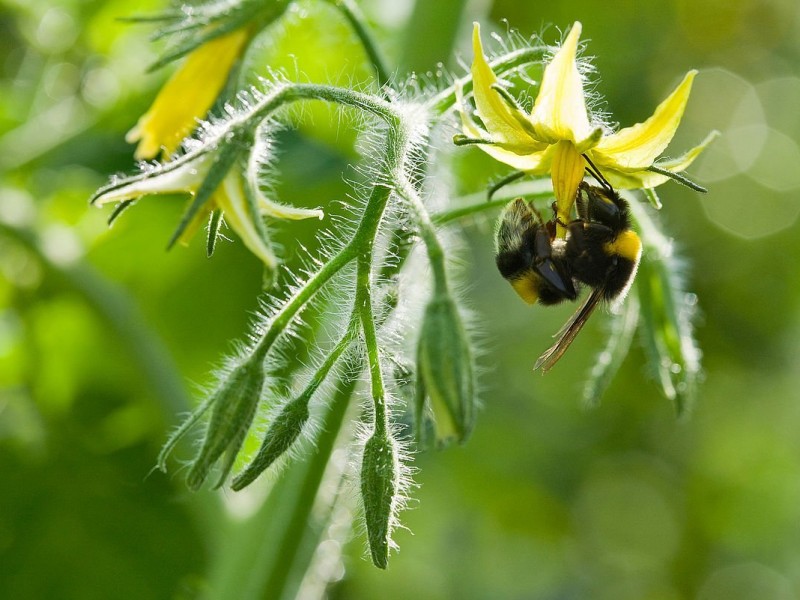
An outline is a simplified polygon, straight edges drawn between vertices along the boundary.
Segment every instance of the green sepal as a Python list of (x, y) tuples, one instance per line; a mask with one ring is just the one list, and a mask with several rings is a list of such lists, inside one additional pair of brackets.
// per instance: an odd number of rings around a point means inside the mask
[(210, 199), (242, 152), (242, 147), (234, 140), (229, 141), (220, 141), (221, 146), (214, 154), (213, 162), (205, 178), (199, 187), (189, 207), (184, 213), (178, 226), (169, 241), (168, 248), (172, 247), (181, 236), (196, 214)]
[(635, 286), (629, 292), (620, 311), (612, 316), (605, 346), (597, 356), (584, 387), (583, 400), (585, 406), (592, 408), (598, 405), (628, 353), (639, 322), (640, 304), (636, 288)]
[(642, 336), (645, 349), (648, 353), (659, 384), (663, 394), (674, 403), (677, 415), (682, 415), (693, 403), (699, 372), (699, 352), (692, 334), (691, 321), (695, 310), (694, 296), (683, 291), (677, 281), (667, 271), (663, 262), (645, 257), (642, 261), (637, 286), (642, 302)]
[(523, 171), (515, 171), (510, 174), (503, 177), (493, 182), (487, 190), (487, 201), (491, 200), (495, 194), (504, 187), (522, 178), (527, 174)]
[(643, 188), (642, 191), (650, 204), (654, 209), (659, 210), (662, 208), (662, 204), (658, 195), (654, 188)]
[(259, 236), (267, 247), (271, 246), (270, 238), (263, 217), (260, 212), (254, 192), (249, 181), (245, 181), (242, 186), (250, 218)]
[(385, 570), (388, 563), (393, 506), (398, 489), (398, 460), (393, 440), (383, 431), (376, 431), (365, 445), (361, 470), (361, 492), (364, 509), (370, 553), (374, 566)]
[(207, 257), (211, 258), (214, 254), (219, 233), (223, 220), (222, 210), (213, 210), (209, 219), (207, 240), (206, 247)]
[(672, 242), (665, 237), (647, 209), (639, 204), (631, 203), (631, 211), (641, 229), (644, 247), (635, 286), (641, 303), (641, 338), (660, 388), (665, 397), (672, 401), (679, 416), (684, 414), (692, 405), (701, 373), (701, 354), (693, 335), (693, 321), (696, 310), (696, 296), (685, 291), (680, 260), (676, 258)]
[[(231, 9), (204, 17), (187, 18), (182, 21), (161, 29), (154, 34), (153, 39), (156, 40), (167, 36), (185, 34), (183, 39), (147, 68), (149, 73), (187, 55), (200, 46), (235, 30), (252, 25), (254, 31), (259, 31), (278, 19), (286, 10), (291, 3), (283, 0), (246, 0)], [(208, 28), (204, 34), (198, 34), (196, 30), (201, 27)]]
[(681, 173), (674, 172), (662, 167), (657, 164), (652, 164), (647, 170), (667, 177), (678, 183), (695, 191), (702, 193), (707, 193), (707, 189)]
[[(188, 35), (185, 39), (171, 48), (170, 51), (164, 54), (147, 68), (148, 73), (153, 72), (187, 55), (202, 45), (213, 40), (223, 36), (245, 25), (248, 21), (250, 17), (246, 14), (242, 14), (228, 19), (225, 22), (203, 34)], [(179, 31), (177, 27), (175, 29)]]
[(517, 123), (530, 135), (535, 139), (539, 139), (539, 135), (527, 115), (527, 112), (509, 92), (505, 87), (498, 83), (491, 84), (491, 89), (495, 91), (508, 106)]
[(123, 212), (129, 208), (135, 203), (136, 199), (130, 199), (118, 203), (114, 208), (107, 221), (107, 225), (110, 227)]
[(178, 428), (171, 433), (159, 453), (157, 459), (157, 468), (163, 472), (167, 471), (166, 462), (167, 458), (174, 449), (177, 444), (188, 432), (214, 404), (216, 400), (216, 396), (211, 396), (196, 408), (181, 424)]

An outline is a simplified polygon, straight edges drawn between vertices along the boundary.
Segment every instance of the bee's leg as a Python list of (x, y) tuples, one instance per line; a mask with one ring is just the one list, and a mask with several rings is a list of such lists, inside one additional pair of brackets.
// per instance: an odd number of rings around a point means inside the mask
[(590, 187), (584, 182), (581, 183), (577, 192), (575, 204), (579, 220), (585, 222), (589, 222), (589, 200), (587, 197), (590, 193)]
[(506, 176), (491, 184), (487, 191), (487, 201), (491, 200), (494, 194), (504, 187), (524, 177), (525, 173), (522, 171), (516, 171)]
[(553, 217), (552, 221), (565, 228), (569, 225), (566, 223), (558, 216), (557, 203), (554, 201), (551, 205), (551, 209), (553, 212)]

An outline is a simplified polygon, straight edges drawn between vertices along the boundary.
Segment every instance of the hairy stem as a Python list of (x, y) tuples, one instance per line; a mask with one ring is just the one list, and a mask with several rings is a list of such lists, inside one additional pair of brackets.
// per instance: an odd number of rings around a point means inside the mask
[(372, 261), (371, 248), (359, 257), (356, 299), (356, 309), (359, 314), (363, 333), (368, 365), (370, 370), (371, 392), (374, 408), (374, 424), (376, 432), (385, 433), (388, 426), (388, 416), (383, 378), (380, 360), (380, 351), (377, 338), (372, 302), (371, 277), (371, 267)]

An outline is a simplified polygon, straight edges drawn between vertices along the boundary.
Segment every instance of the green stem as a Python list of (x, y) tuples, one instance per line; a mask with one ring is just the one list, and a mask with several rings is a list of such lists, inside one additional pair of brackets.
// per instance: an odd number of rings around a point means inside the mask
[(444, 252), (435, 230), (434, 224), (428, 212), (418, 194), (405, 178), (398, 178), (397, 186), (399, 192), (410, 205), (415, 215), (422, 240), (425, 245), (432, 270), (437, 293), (447, 294), (447, 283)]
[[(305, 84), (295, 84), (281, 87), (261, 102), (252, 115), (247, 117), (247, 121), (254, 119), (260, 121), (267, 117), (279, 107), (293, 101), (316, 99), (351, 106), (365, 110), (385, 120), (389, 125), (386, 163), (391, 172), (403, 172), (409, 136), (402, 118), (389, 103), (371, 96), (332, 86)], [(359, 254), (368, 243), (371, 253), (371, 245), (391, 193), (391, 188), (380, 184), (374, 187), (357, 230), (348, 244), (316, 273), (289, 299), (275, 316), (254, 351), (263, 359), (275, 341), (304, 306), (330, 279)]]
[(210, 577), (208, 598), (237, 600), (255, 600), (261, 598), (273, 600), (294, 598), (311, 556), (301, 556), (304, 541), (310, 535), (318, 535), (322, 526), (311, 518), (312, 509), (337, 439), (340, 434), (360, 370), (352, 369), (353, 377), (343, 377), (336, 387), (326, 413), (320, 424), (320, 433), (315, 441), (315, 447), (305, 461), (297, 461), (275, 484), (256, 514), (245, 521), (232, 524), (231, 529), (224, 539), (224, 547), (219, 548)]
[[(257, 515), (250, 519), (232, 538), (231, 554), (221, 554), (211, 590), (225, 590), (230, 598), (255, 598), (260, 595), (271, 598), (289, 598), (296, 590), (296, 586), (310, 559), (307, 549), (314, 546), (307, 543), (311, 536), (319, 536), (319, 530), (310, 523), (310, 513), (351, 397), (364, 362), (348, 371), (340, 380), (316, 443), (316, 450), (305, 464), (298, 464), (277, 483)], [(371, 261), (371, 249), (392, 190), (384, 184), (377, 184), (373, 188), (353, 238), (337, 255), (323, 266), (289, 301), (275, 317), (256, 348), (263, 358), (271, 345), (308, 301), (345, 265), (358, 255), (360, 277), (369, 272), (364, 265)], [(399, 119), (390, 119), (385, 161), (392, 171), (402, 172), (408, 141), (408, 135)], [(302, 93), (325, 95), (332, 90), (309, 85)], [(360, 95), (347, 94), (349, 100), (360, 100)], [(378, 103), (381, 109), (389, 106), (384, 103)]]
[[(500, 56), (489, 63), (493, 70), (498, 76), (528, 64), (540, 61), (546, 47), (533, 47), (531, 48), (523, 48)], [(458, 79), (450, 86), (444, 89), (426, 102), (425, 106), (438, 115), (442, 115), (453, 108), (456, 103), (456, 90), (460, 88), (466, 96), (472, 90), (473, 84), (471, 74)]]
[(283, 306), (270, 322), (269, 326), (256, 347), (254, 354), (263, 360), (274, 342), (306, 304), (324, 285), (356, 256), (355, 249), (352, 244), (348, 244), (319, 269)]
[[(506, 206), (511, 198), (517, 197), (523, 195), (527, 198), (534, 199), (554, 196), (551, 190), (543, 190), (530, 193), (512, 195), (512, 196), (490, 201), (483, 201), (443, 212), (433, 215), (432, 220), (435, 225), (443, 225), (462, 218), (478, 214)], [(485, 196), (481, 195), (482, 199)]]
[(375, 72), (377, 82), (380, 88), (389, 84), (390, 78), (389, 71), (384, 58), (367, 25), (363, 14), (355, 3), (351, 0), (327, 0), (340, 10), (342, 14), (350, 24), (354, 32), (360, 41), (369, 61)]
[(356, 308), (358, 312), (364, 336), (368, 366), (370, 370), (371, 392), (374, 408), (374, 424), (376, 432), (385, 433), (388, 426), (388, 413), (386, 405), (386, 398), (380, 359), (380, 351), (378, 343), (372, 304), (371, 277), (372, 255), (370, 246), (359, 258), (356, 299)]

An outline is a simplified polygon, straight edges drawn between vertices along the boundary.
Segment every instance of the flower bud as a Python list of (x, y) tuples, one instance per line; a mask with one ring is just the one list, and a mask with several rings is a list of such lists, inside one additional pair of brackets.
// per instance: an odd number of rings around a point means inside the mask
[(395, 445), (385, 431), (376, 431), (365, 445), (362, 462), (361, 475), (361, 488), (370, 552), (374, 565), (385, 570), (388, 562), (388, 553), (391, 542), (391, 521), (399, 484), (398, 460)]
[(232, 371), (214, 394), (212, 415), (209, 422), (201, 449), (194, 461), (187, 476), (187, 483), (190, 488), (196, 490), (202, 485), (214, 464), (226, 453), (217, 486), (222, 484), (230, 471), (254, 418), (264, 381), (264, 374), (261, 361), (254, 357), (238, 366)]
[(471, 431), (474, 421), (474, 383), (472, 354), (467, 334), (455, 303), (447, 293), (435, 295), (426, 308), (417, 352), (417, 387), (416, 420), (417, 436), (421, 436), (426, 395), (433, 417), (437, 440), (442, 443), (454, 438), (460, 442), (465, 441)]
[(308, 398), (301, 396), (285, 405), (267, 431), (263, 439), (261, 447), (255, 457), (242, 473), (235, 477), (232, 484), (232, 489), (239, 491), (251, 483), (264, 471), (268, 468), (292, 446), (301, 433), (309, 417)]

